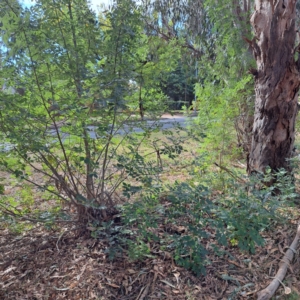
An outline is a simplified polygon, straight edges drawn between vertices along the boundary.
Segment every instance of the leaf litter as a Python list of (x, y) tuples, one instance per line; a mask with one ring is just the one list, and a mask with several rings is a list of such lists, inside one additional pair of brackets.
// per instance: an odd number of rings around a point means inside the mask
[[(72, 300), (87, 299), (113, 299), (128, 300), (165, 299), (201, 299), (205, 300), (224, 299), (256, 299), (256, 293), (267, 285), (275, 275), (282, 255), (293, 239), (295, 228), (294, 222), (283, 226), (279, 226), (273, 230), (263, 234), (267, 244), (263, 247), (257, 247), (255, 254), (251, 255), (240, 251), (234, 246), (223, 249), (229, 253), (220, 258), (212, 252), (207, 256), (211, 264), (206, 266), (206, 275), (196, 276), (191, 272), (177, 265), (172, 258), (172, 253), (158, 250), (158, 246), (154, 242), (150, 245), (151, 255), (139, 261), (131, 261), (125, 251), (110, 261), (107, 252), (108, 244), (105, 239), (94, 239), (87, 236), (76, 236), (71, 224), (59, 231), (47, 230), (42, 226), (38, 226), (22, 235), (11, 234), (7, 229), (1, 231), (0, 238), (0, 299), (9, 299), (20, 300), (26, 299), (53, 300), (68, 299)], [(276, 293), (280, 299), (284, 299), (284, 294), (291, 291), (300, 295), (300, 260), (297, 255), (292, 265), (290, 265), (284, 283)]]

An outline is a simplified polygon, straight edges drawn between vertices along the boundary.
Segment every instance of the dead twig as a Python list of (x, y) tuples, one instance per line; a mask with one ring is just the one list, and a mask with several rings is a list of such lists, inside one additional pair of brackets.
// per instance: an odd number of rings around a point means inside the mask
[(240, 182), (240, 183), (244, 183), (245, 185), (246, 181), (242, 178), (240, 177), (235, 174), (230, 170), (224, 166), (222, 166), (215, 162), (214, 165), (215, 165), (221, 169), (222, 170), (226, 172), (232, 177), (236, 180)]
[(66, 231), (68, 230), (64, 231), (61, 233), (56, 243), (56, 247), (58, 251), (59, 253), (60, 251), (58, 245), (58, 244), (60, 240), (64, 234), (66, 232), (68, 232)]
[(300, 225), (298, 225), (297, 232), (295, 237), (290, 247), (289, 247), (280, 263), (278, 272), (277, 273), (272, 282), (264, 289), (259, 292), (258, 291), (257, 297), (258, 295), (257, 300), (267, 300), (271, 298), (274, 294), (283, 280), (286, 274), (288, 266), (292, 262), (300, 237)]

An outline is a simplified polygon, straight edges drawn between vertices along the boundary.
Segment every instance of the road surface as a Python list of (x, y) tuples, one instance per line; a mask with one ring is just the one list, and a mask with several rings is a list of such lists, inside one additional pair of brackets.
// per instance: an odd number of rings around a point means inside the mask
[[(179, 126), (184, 128), (196, 118), (195, 113), (189, 116), (177, 115), (164, 114), (160, 119), (154, 121), (152, 120), (148, 120), (133, 122), (124, 124), (113, 132), (114, 135), (118, 134), (123, 135), (131, 133), (137, 133), (144, 132), (146, 128), (159, 128), (160, 130), (164, 130), (173, 128)], [(0, 143), (0, 152), (8, 152), (15, 146), (9, 143)], [(96, 132), (97, 126), (88, 126), (90, 138), (97, 139), (97, 134)], [(67, 133), (61, 133), (64, 140), (70, 135)], [(50, 129), (49, 131), (53, 136), (57, 135), (54, 129)]]
[[(137, 121), (134, 125), (133, 121), (129, 126), (129, 123), (123, 124), (121, 128), (114, 130), (113, 134), (125, 135), (131, 133), (137, 133), (144, 132), (146, 128), (152, 129), (159, 128), (160, 130), (164, 130), (174, 128), (178, 126), (184, 128), (197, 116), (193, 115), (189, 116), (177, 115), (164, 114), (160, 119), (154, 121), (152, 120)], [(91, 138), (96, 138), (96, 131), (95, 133), (96, 126), (88, 126)]]

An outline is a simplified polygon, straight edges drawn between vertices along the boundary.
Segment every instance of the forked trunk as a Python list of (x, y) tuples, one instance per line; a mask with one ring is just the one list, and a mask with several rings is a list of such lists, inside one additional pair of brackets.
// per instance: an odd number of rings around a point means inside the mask
[(255, 78), (255, 91), (256, 95), (252, 142), (250, 154), (248, 160), (248, 170), (249, 174), (256, 172), (264, 172), (267, 167), (277, 171), (280, 168), (290, 169), (289, 164), (287, 160), (292, 157), (295, 135), (295, 122), (298, 109), (297, 104), (300, 80), (299, 71), (299, 63), (295, 59), (295, 55), (298, 51), (299, 47), (295, 48), (296, 32), (295, 28), (296, 6), (296, 0), (255, 0), (255, 11), (251, 18), (251, 23), (254, 29), (255, 37), (250, 43), (257, 63), (257, 70), (251, 70)]

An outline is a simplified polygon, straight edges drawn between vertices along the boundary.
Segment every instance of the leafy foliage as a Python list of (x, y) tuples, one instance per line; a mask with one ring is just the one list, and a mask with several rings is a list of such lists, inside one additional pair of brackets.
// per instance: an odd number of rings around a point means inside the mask
[(194, 93), (195, 73), (194, 69), (189, 66), (185, 65), (181, 62), (179, 62), (177, 68), (173, 71), (166, 75), (166, 78), (163, 78), (162, 84), (162, 88), (164, 92), (170, 99), (172, 101), (168, 106), (174, 109), (181, 109), (184, 105), (188, 107), (191, 106), (192, 102), (194, 99)]
[[(273, 222), (281, 222), (285, 218), (284, 208), (291, 205), (291, 200), (296, 197), (293, 188), (293, 180), (284, 171), (280, 171), (277, 175), (278, 180), (277, 185), (267, 188), (257, 189), (257, 178), (253, 178), (248, 182), (240, 183), (228, 177), (226, 193), (215, 196), (213, 191), (206, 185), (190, 183), (176, 183), (168, 187), (167, 192), (160, 189), (154, 191), (144, 196), (143, 200), (137, 202), (133, 205), (127, 205), (124, 215), (127, 219), (126, 224), (131, 224), (139, 227), (140, 239), (146, 240), (150, 237), (155, 241), (155, 232), (157, 232), (156, 237), (160, 242), (160, 247), (172, 252), (176, 262), (199, 275), (205, 273), (205, 266), (210, 263), (206, 257), (207, 253), (212, 251), (219, 255), (226, 253), (226, 245), (237, 246), (243, 251), (254, 253), (256, 246), (261, 246), (265, 243), (260, 233), (269, 228)], [(156, 228), (164, 227), (163, 236)], [(280, 189), (280, 194), (273, 193), (276, 189)], [(264, 180), (269, 180), (267, 175)], [(206, 179), (202, 178), (203, 184)], [(215, 242), (211, 243), (212, 237)]]
[[(3, 88), (0, 95), (1, 115), (0, 125), (3, 141), (11, 147), (10, 151), (1, 154), (0, 162), (3, 169), (49, 193), (75, 209), (80, 221), (86, 223), (92, 218), (108, 218), (106, 210), (114, 206), (114, 193), (122, 184), (133, 168), (137, 167), (142, 158), (137, 152), (147, 135), (132, 136), (127, 129), (132, 130), (133, 125), (129, 121), (136, 120), (135, 111), (143, 105), (153, 117), (158, 115), (164, 110), (163, 97), (155, 80), (159, 67), (169, 70), (178, 52), (172, 45), (167, 45), (175, 55), (165, 54), (158, 40), (152, 44), (143, 33), (143, 27), (140, 15), (140, 8), (131, 0), (116, 3), (106, 14), (99, 15), (99, 22), (84, 0), (75, 1), (63, 0), (52, 2), (41, 0), (29, 9), (24, 9), (17, 5), (12, 7), (9, 1), (1, 2), (1, 12), (4, 16), (1, 29), (3, 46), (6, 50), (1, 69), (0, 83)], [(152, 59), (145, 67), (143, 62), (156, 44), (157, 61)], [(135, 122), (134, 126), (143, 128), (149, 137), (152, 130), (147, 124)], [(138, 82), (138, 89), (130, 88), (130, 82)], [(133, 108), (133, 115), (124, 113), (127, 107)], [(40, 176), (39, 181), (32, 177), (32, 171)], [(10, 163), (8, 157), (14, 157), (14, 163)], [(147, 184), (145, 176), (141, 184)], [(139, 100), (134, 96), (139, 93)]]
[[(206, 136), (203, 142), (202, 152), (206, 151), (210, 153), (209, 162), (217, 162), (221, 165), (226, 165), (226, 157), (232, 153), (235, 155), (242, 152), (237, 149), (243, 150), (247, 155), (249, 151), (253, 119), (252, 118), (254, 111), (254, 93), (252, 76), (248, 74), (248, 70), (254, 63), (252, 56), (243, 38), (250, 36), (251, 32), (249, 21), (247, 18), (249, 15), (249, 7), (247, 11), (240, 11), (241, 8), (239, 4), (234, 5), (231, 1), (223, 1), (216, 9), (208, 0), (204, 5), (209, 19), (212, 25), (210, 39), (213, 46), (210, 51), (203, 55), (199, 63), (199, 75), (204, 79), (196, 85), (196, 94), (199, 108), (199, 117), (198, 122), (200, 129)], [(236, 142), (233, 134), (236, 130)]]

